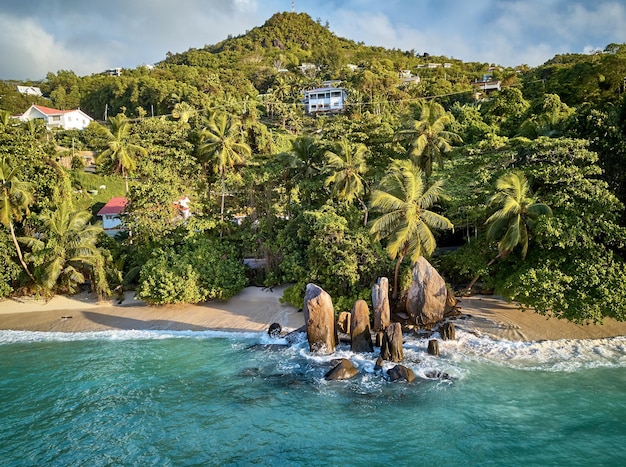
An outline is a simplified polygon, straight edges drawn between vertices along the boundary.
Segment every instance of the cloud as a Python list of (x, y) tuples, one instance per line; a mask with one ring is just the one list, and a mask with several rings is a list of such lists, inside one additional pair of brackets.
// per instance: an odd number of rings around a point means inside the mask
[(0, 76), (6, 79), (22, 79), (26, 78), (39, 79), (44, 77), (48, 71), (57, 71), (61, 69), (74, 70), (77, 74), (95, 69), (102, 69), (103, 63), (97, 56), (92, 56), (71, 50), (65, 47), (43, 29), (39, 23), (32, 19), (22, 19), (0, 14), (0, 57)]

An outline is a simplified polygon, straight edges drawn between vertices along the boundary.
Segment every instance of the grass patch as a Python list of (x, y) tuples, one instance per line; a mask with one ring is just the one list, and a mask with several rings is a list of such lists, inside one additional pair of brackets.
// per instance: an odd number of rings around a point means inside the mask
[(82, 210), (90, 210), (95, 217), (97, 212), (113, 197), (125, 196), (125, 186), (124, 179), (118, 175), (107, 176), (80, 171), (72, 171), (71, 175), (74, 192), (74, 205)]

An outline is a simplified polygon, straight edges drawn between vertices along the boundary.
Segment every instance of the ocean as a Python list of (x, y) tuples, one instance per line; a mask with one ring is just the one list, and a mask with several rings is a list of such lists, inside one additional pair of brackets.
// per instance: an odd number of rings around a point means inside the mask
[[(106, 466), (259, 465), (276, 466), (481, 465), (626, 465), (626, 338), (568, 341), (518, 342), (498, 341), (457, 330), (457, 340), (440, 342), (440, 357), (429, 356), (425, 339), (406, 337), (404, 345), (405, 363), (418, 377), (413, 383), (388, 381), (374, 366), (377, 354), (353, 354), (344, 344), (330, 357), (310, 354), (305, 337), (286, 347), (268, 346), (285, 340), (272, 340), (264, 333), (121, 331), (70, 334), (0, 331), (0, 465), (5, 466)], [(357, 377), (348, 381), (325, 381), (324, 376), (335, 358), (350, 358), (360, 371)]]

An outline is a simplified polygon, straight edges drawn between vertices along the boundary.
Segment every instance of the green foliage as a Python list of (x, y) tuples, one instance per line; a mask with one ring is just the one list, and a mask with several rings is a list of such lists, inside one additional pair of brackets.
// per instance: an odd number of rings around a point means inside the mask
[(10, 235), (3, 230), (0, 230), (0, 298), (4, 298), (14, 291), (14, 286), (19, 279), (21, 268), (16, 262), (14, 256), (14, 247)]
[(106, 296), (110, 293), (106, 278), (104, 268), (105, 259), (103, 253), (97, 246), (99, 236), (102, 232), (102, 226), (89, 224), (91, 212), (75, 210), (70, 201), (66, 200), (58, 205), (57, 209), (53, 212), (47, 211), (38, 216), (41, 222), (32, 236), (19, 239), (31, 249), (28, 257), (36, 266), (35, 274), (38, 285), (42, 286), (45, 291), (72, 294), (76, 293), (80, 285), (91, 279), (93, 290), (100, 296)]
[(196, 303), (212, 299), (226, 300), (236, 294), (246, 285), (245, 270), (236, 248), (225, 241), (203, 237), (191, 239), (176, 247), (154, 250), (150, 259), (141, 267), (139, 286), (137, 293), (140, 298), (154, 304)]
[(295, 306), (302, 306), (306, 283), (314, 282), (330, 294), (335, 304), (341, 304), (342, 309), (336, 306), (336, 311), (349, 311), (356, 299), (362, 297), (365, 291), (369, 291), (379, 275), (387, 275), (392, 269), (391, 263), (380, 246), (372, 240), (365, 229), (350, 229), (345, 218), (338, 215), (332, 207), (324, 206), (320, 211), (306, 211), (287, 224), (279, 239), (279, 245), (282, 239), (283, 259), (280, 265), (284, 280), (296, 283), (285, 291), (284, 299)]

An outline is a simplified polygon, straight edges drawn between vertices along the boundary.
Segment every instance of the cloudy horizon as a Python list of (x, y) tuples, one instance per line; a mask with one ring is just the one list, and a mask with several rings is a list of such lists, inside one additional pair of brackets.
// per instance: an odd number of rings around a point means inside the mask
[[(168, 52), (177, 53), (219, 42), (231, 35), (236, 36), (261, 25), (275, 13), (292, 10), (292, 0), (180, 0), (176, 2), (165, 0), (111, 0), (106, 3), (81, 0), (4, 0), (0, 8), (0, 80), (41, 80), (50, 72), (72, 70), (79, 76), (97, 73), (113, 67), (132, 68), (165, 60)], [(615, 0), (475, 0), (469, 3), (450, 0), (421, 1), (391, 0), (384, 2), (373, 0), (295, 0), (295, 11), (307, 13), (314, 19), (329, 24), (330, 30), (338, 36), (372, 45), (446, 56), (468, 62), (487, 62), (507, 66), (538, 66), (558, 54), (583, 53), (604, 49), (610, 43), (626, 43), (626, 6)]]

